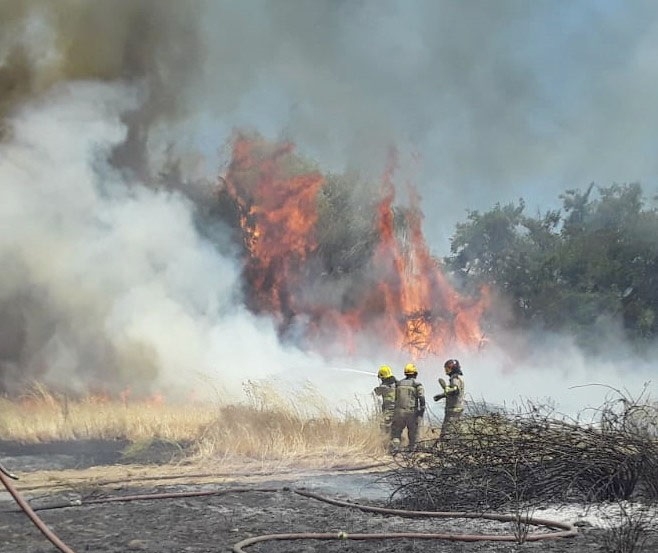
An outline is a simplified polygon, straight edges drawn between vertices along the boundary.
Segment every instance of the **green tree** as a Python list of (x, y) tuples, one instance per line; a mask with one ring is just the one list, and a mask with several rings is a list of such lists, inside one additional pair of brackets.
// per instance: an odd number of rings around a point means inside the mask
[(562, 195), (563, 209), (531, 217), (524, 215), (524, 202), (502, 206), (497, 203), (489, 213), (469, 212), (467, 222), (458, 224), (451, 241), (451, 254), (445, 261), (448, 268), (468, 282), (492, 285), (508, 300), (512, 314), (511, 324), (518, 326), (531, 322), (547, 328), (575, 333), (583, 343), (595, 347), (603, 324), (612, 321), (621, 321), (628, 337), (636, 341), (655, 338), (658, 333), (658, 238), (658, 211), (646, 207), (640, 184), (632, 184), (597, 188), (592, 184), (584, 192), (569, 189)]
[(517, 205), (511, 204), (504, 206), (496, 204), (492, 210), (483, 214), (476, 211), (469, 212), (467, 223), (458, 224), (451, 242), (451, 255), (445, 261), (447, 267), (475, 285), (488, 284), (493, 286), (509, 300), (515, 323), (534, 318), (542, 309), (542, 304), (553, 286), (557, 269), (554, 251), (559, 237), (554, 230), (560, 221), (559, 212), (551, 211), (535, 218), (524, 216), (525, 203), (521, 199)]
[(558, 253), (560, 268), (560, 277), (572, 295), (570, 314), (579, 326), (590, 325), (603, 315), (621, 317), (627, 333), (633, 338), (651, 338), (657, 334), (656, 315), (658, 311), (656, 274), (658, 255), (658, 212), (654, 209), (646, 209), (640, 184), (616, 185), (598, 189), (598, 199), (589, 199), (590, 187), (585, 194), (570, 190), (562, 196), (566, 215)]

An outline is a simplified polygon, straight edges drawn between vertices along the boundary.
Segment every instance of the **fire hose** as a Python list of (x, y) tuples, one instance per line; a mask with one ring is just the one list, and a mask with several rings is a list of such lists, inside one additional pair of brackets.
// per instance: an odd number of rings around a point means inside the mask
[[(292, 533), (261, 535), (246, 539), (234, 545), (232, 549), (233, 553), (245, 553), (243, 548), (260, 542), (278, 540), (316, 539), (321, 540), (373, 540), (406, 538), (411, 539), (438, 540), (472, 542), (480, 541), (517, 542), (519, 538), (513, 534), (473, 534), (451, 533), (417, 533), (413, 532), (395, 533), (379, 533), (375, 534), (338, 532), (340, 533)], [(294, 493), (338, 506), (353, 508), (366, 512), (400, 516), (407, 518), (462, 518), (483, 519), (504, 522), (518, 522), (518, 516), (510, 514), (462, 512), (414, 511), (362, 505), (355, 503), (329, 498), (300, 489), (293, 489)], [(540, 534), (529, 534), (525, 537), (525, 541), (536, 541), (577, 536), (578, 529), (571, 523), (528, 517), (521, 518), (521, 523), (534, 526), (544, 526), (562, 530)]]
[(0, 479), (7, 490), (19, 506), (36, 526), (52, 544), (56, 547), (63, 553), (75, 553), (65, 543), (61, 541), (55, 533), (51, 531), (37, 515), (26, 500), (20, 495), (11, 482), (11, 479), (18, 480), (18, 477), (9, 472), (0, 463)]
[[(578, 531), (574, 524), (527, 516), (521, 517), (511, 514), (460, 512), (412, 511), (365, 505), (330, 498), (301, 489), (283, 488), (230, 488), (219, 490), (213, 490), (143, 494), (90, 499), (83, 501), (68, 502), (33, 509), (14, 487), (9, 479), (18, 479), (0, 465), (0, 480), (19, 506), (49, 541), (63, 553), (76, 553), (65, 544), (44, 524), (35, 511), (74, 507), (90, 504), (218, 495), (237, 492), (274, 492), (291, 491), (299, 495), (338, 506), (356, 509), (362, 511), (411, 518), (467, 518), (519, 523), (531, 526), (542, 526), (560, 530), (544, 533), (528, 534), (524, 537), (525, 541), (536, 541), (572, 537), (576, 536)], [(413, 532), (395, 533), (379, 533), (375, 534), (338, 532), (339, 533), (288, 533), (260, 535), (240, 541), (231, 548), (234, 553), (245, 553), (244, 548), (263, 541), (312, 539), (319, 540), (374, 540), (407, 538), (412, 539), (458, 541), (469, 542), (484, 541), (507, 542), (518, 542), (519, 536), (511, 534), (417, 533)]]

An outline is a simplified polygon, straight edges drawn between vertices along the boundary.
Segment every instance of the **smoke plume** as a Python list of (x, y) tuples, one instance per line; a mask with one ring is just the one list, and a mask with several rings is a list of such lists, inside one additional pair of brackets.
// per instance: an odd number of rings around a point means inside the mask
[[(419, 188), (425, 234), (435, 254), (444, 255), (452, 228), (468, 209), (486, 209), (494, 202), (525, 197), (530, 208), (543, 207), (566, 188), (596, 182), (641, 181), (655, 190), (658, 165), (647, 149), (656, 139), (654, 88), (656, 61), (658, 9), (652, 4), (521, 2), (383, 1), (269, 2), (125, 0), (6, 0), (0, 4), (0, 224), (0, 373), (5, 391), (33, 377), (73, 390), (179, 389), (210, 375), (218, 386), (235, 393), (246, 378), (311, 377), (346, 396), (369, 389), (375, 377), (337, 370), (347, 368), (374, 372), (380, 363), (403, 364), (406, 354), (382, 350), (366, 359), (325, 360), (280, 343), (273, 321), (246, 310), (240, 278), (242, 267), (228, 228), (198, 216), (228, 158), (224, 146), (235, 128), (256, 130), (268, 139), (289, 139), (326, 172), (357, 171), (367, 181), (380, 179), (392, 144), (401, 151), (400, 183), (411, 178)], [(506, 353), (465, 353), (463, 365), (486, 376), (472, 393), (500, 403), (510, 391), (496, 386), (507, 365)], [(570, 382), (588, 382), (587, 360), (570, 348)], [(429, 384), (440, 373), (441, 360), (419, 363)], [(547, 357), (523, 374), (544, 374), (560, 361)]]

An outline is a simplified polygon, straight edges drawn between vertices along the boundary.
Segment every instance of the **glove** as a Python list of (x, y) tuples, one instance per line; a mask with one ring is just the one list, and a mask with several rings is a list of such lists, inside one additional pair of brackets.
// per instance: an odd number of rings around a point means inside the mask
[(439, 378), (438, 381), (441, 387), (444, 389), (446, 388), (446, 382), (443, 378)]
[(438, 401), (445, 398), (445, 394), (438, 394), (434, 396), (433, 395), (433, 400), (436, 401)]

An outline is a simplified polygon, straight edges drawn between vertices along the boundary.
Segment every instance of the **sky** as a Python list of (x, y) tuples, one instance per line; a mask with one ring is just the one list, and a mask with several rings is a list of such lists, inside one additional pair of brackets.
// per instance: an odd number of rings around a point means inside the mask
[[(570, 188), (640, 181), (647, 197), (658, 195), (658, 103), (654, 102), (658, 72), (658, 4), (649, 1), (477, 0), (190, 1), (158, 0), (74, 1), (2, 0), (0, 10), (0, 258), (7, 269), (0, 278), (0, 349), (4, 376), (41, 366), (53, 381), (75, 386), (81, 372), (92, 366), (152, 371), (173, 387), (210, 375), (219, 388), (238, 390), (244, 378), (312, 377), (329, 390), (338, 384), (349, 397), (368, 389), (370, 376), (341, 370), (347, 367), (372, 373), (384, 359), (325, 360), (278, 343), (272, 322), (252, 315), (236, 298), (241, 266), (228, 247), (211, 247), (195, 227), (193, 208), (186, 196), (150, 187), (168, 155), (180, 156), (185, 181), (215, 180), (226, 158), (226, 143), (235, 128), (255, 130), (268, 138), (290, 140), (326, 172), (357, 170), (375, 181), (382, 176), (391, 146), (400, 151), (397, 184), (412, 182), (420, 192), (424, 234), (433, 253), (446, 256), (455, 224), (465, 220), (468, 210), (481, 210), (523, 198), (530, 214), (559, 206), (559, 194)], [(505, 351), (466, 354), (463, 365), (480, 371), (473, 393), (497, 403), (538, 392), (565, 399), (571, 407), (602, 398), (604, 387), (573, 388), (599, 380), (639, 391), (656, 368), (642, 359), (593, 367), (565, 336), (540, 352), (525, 367), (511, 367)], [(441, 364), (427, 363), (425, 375), (434, 383)], [(113, 372), (94, 372), (100, 383)]]

